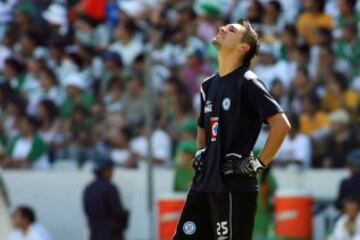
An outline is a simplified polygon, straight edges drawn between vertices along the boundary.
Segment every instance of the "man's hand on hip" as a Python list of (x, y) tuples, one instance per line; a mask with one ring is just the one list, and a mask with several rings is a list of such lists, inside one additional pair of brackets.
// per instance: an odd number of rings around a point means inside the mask
[(228, 175), (234, 175), (232, 174), (239, 175), (252, 176), (256, 176), (256, 174), (264, 170), (267, 167), (257, 158), (255, 158), (251, 156), (245, 157), (241, 155), (234, 153), (230, 153), (225, 156), (224, 162), (221, 167), (221, 170), (223, 174)]

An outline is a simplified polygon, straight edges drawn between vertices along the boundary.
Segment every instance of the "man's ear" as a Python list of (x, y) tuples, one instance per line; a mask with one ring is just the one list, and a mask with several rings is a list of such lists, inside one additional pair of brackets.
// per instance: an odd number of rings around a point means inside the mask
[(249, 44), (245, 43), (240, 43), (238, 47), (238, 51), (245, 54), (246, 53), (250, 50), (250, 48)]

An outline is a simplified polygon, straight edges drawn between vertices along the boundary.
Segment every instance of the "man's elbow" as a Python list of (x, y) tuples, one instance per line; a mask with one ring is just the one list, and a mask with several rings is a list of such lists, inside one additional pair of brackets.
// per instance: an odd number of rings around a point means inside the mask
[(284, 135), (287, 135), (291, 128), (291, 125), (288, 119), (285, 117), (282, 122), (281, 127), (282, 128), (284, 133), (286, 134)]
[(275, 131), (280, 131), (286, 135), (290, 130), (291, 129), (291, 125), (285, 114), (281, 113), (275, 115), (268, 120), (270, 126), (270, 130), (272, 128), (277, 130)]
[(288, 119), (286, 117), (283, 122), (283, 123), (284, 132), (285, 130), (287, 134), (290, 130), (291, 128), (291, 125)]

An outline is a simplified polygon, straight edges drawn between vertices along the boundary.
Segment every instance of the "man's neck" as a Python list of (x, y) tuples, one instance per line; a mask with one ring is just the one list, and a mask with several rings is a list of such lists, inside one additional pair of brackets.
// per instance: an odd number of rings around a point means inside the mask
[(30, 225), (26, 225), (28, 226), (24, 226), (20, 228), (20, 229), (24, 236), (25, 235), (26, 236), (30, 227)]
[(218, 53), (219, 75), (222, 77), (232, 72), (238, 68), (242, 65), (242, 60), (239, 60), (239, 56), (233, 53), (222, 53), (220, 50)]

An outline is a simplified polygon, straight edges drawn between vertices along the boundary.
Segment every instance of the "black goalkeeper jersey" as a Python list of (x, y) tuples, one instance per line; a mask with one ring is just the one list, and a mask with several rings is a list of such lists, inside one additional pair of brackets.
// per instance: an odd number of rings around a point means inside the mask
[(201, 86), (201, 109), (198, 124), (200, 127), (205, 129), (206, 145), (205, 157), (203, 170), (194, 177), (192, 185), (193, 190), (205, 192), (223, 192), (246, 191), (255, 191), (259, 188), (256, 177), (249, 177), (237, 175), (232, 175), (226, 176), (221, 173), (221, 165), (226, 154), (231, 153), (236, 153), (245, 156), (251, 155), (260, 131), (262, 123), (266, 123), (266, 119), (275, 114), (283, 111), (279, 105), (268, 92), (264, 85), (254, 73), (246, 68), (242, 66), (232, 72), (222, 77), (217, 73), (204, 80)]

